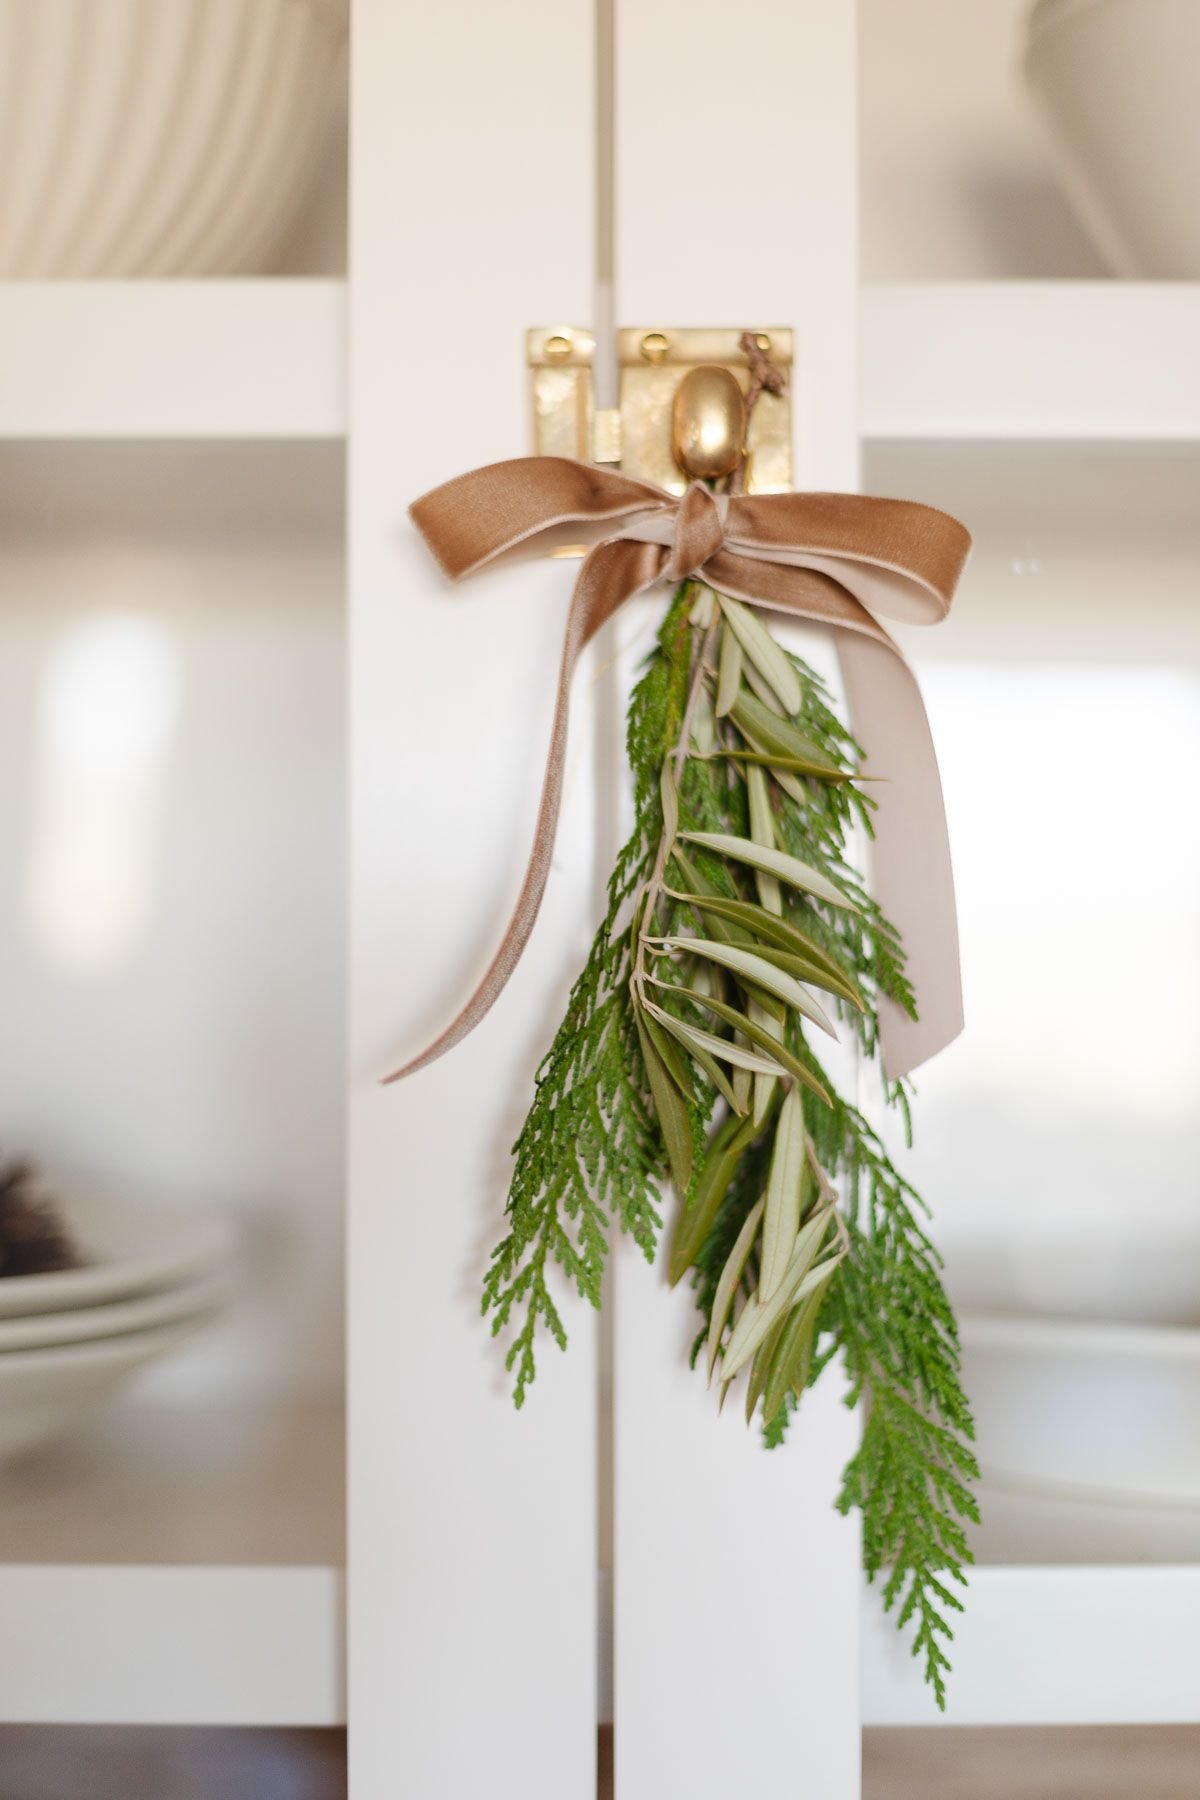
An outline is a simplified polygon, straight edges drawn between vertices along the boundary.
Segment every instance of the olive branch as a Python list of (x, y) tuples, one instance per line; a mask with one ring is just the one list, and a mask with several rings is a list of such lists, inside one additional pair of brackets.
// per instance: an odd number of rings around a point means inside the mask
[[(631, 698), (627, 738), (636, 820), (610, 878), (607, 912), (536, 1081), (535, 1098), (515, 1147), (507, 1235), (492, 1255), (482, 1303), (496, 1333), (516, 1323), (507, 1358), (519, 1407), (534, 1376), (540, 1328), (565, 1348), (567, 1336), (550, 1285), (554, 1264), (597, 1307), (613, 1217), (652, 1260), (661, 1236), (660, 1192), (668, 1176), (679, 1200), (666, 1258), (671, 1283), (690, 1278), (702, 1324), (694, 1346), (721, 1398), (745, 1374), (745, 1409), (771, 1447), (782, 1441), (792, 1412), (829, 1363), (840, 1358), (864, 1427), (837, 1504), (862, 1512), (865, 1567), (902, 1625), (915, 1624), (913, 1646), (942, 1705), (950, 1611), (971, 1556), (964, 1525), (976, 1518), (970, 1411), (960, 1385), (957, 1333), (918, 1196), (896, 1171), (869, 1121), (832, 1088), (808, 1036), (850, 1034), (867, 1058), (876, 1055), (881, 999), (914, 1011), (900, 942), (847, 857), (855, 830), (870, 830), (871, 800), (856, 772), (862, 756), (813, 671), (783, 649), (751, 607), (688, 582), (666, 612), (655, 651)], [(887, 1097), (907, 1114), (907, 1090), (895, 1083)]]

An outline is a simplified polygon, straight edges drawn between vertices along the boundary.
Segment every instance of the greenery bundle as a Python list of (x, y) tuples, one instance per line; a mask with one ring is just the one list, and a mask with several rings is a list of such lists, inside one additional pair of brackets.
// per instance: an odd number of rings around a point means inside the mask
[[(865, 1566), (912, 1639), (942, 1705), (951, 1612), (970, 1557), (965, 1525), (976, 1518), (971, 1414), (960, 1384), (956, 1328), (918, 1200), (861, 1110), (836, 1092), (812, 1045), (824, 1035), (851, 1034), (867, 1059), (876, 1056), (880, 1000), (914, 1009), (900, 942), (848, 859), (855, 830), (870, 832), (871, 798), (855, 774), (861, 756), (815, 673), (779, 645), (756, 610), (690, 582), (677, 591), (630, 703), (628, 734), (636, 819), (610, 879), (607, 911), (547, 1057), (515, 1153), (506, 1235), (491, 1257), (482, 1300), (495, 1332), (514, 1329), (507, 1359), (519, 1407), (533, 1378), (539, 1330), (567, 1345), (549, 1278), (553, 1263), (598, 1307), (612, 1218), (653, 1258), (661, 1236), (661, 1187), (669, 1176), (679, 1202), (667, 1251), (670, 1281), (691, 1280), (702, 1321), (694, 1352), (724, 1399), (731, 1382), (744, 1375), (746, 1419), (758, 1417), (767, 1446), (778, 1446), (802, 1397), (832, 1362), (849, 1376), (848, 1404), (864, 1406), (860, 1446), (845, 1471), (838, 1506), (861, 1511)], [(895, 1083), (885, 1090), (908, 1124), (908, 1093)]]

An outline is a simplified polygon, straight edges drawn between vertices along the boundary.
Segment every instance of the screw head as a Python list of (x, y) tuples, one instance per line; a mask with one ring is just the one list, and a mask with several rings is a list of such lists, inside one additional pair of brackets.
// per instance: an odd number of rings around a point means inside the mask
[(543, 353), (547, 359), (554, 361), (563, 361), (570, 357), (572, 350), (572, 345), (569, 338), (561, 334), (555, 334), (548, 338), (543, 345)]
[(669, 339), (661, 332), (652, 332), (644, 336), (640, 345), (640, 353), (645, 360), (655, 365), (663, 363), (669, 351)]

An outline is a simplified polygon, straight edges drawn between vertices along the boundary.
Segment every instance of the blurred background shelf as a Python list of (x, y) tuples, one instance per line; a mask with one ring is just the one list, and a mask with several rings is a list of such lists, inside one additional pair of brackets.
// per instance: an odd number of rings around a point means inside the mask
[(980, 1495), (983, 1517), (964, 1615), (955, 1619), (946, 1712), (940, 1715), (904, 1642), (869, 1591), (864, 1608), (862, 1646), (864, 1725), (1132, 1725), (1200, 1723), (1200, 1692), (1195, 1679), (1195, 1617), (1200, 1604), (1200, 1509), (1129, 1507), (986, 1486)]
[(343, 1720), (343, 1449), (342, 1408), (332, 1402), (294, 1399), (277, 1404), (177, 1407), (129, 1406), (44, 1458), (5, 1472), (0, 1494), (0, 1722), (331, 1726)]
[(861, 299), (861, 424), (867, 439), (936, 440), (1046, 440), (1131, 443), (1200, 441), (1200, 361), (1194, 351), (1200, 328), (1200, 283), (1099, 281), (990, 281), (867, 285)]
[(345, 382), (344, 283), (338, 279), (272, 279), (18, 282), (0, 284), (0, 439), (334, 439), (344, 431)]
[[(248, 280), (0, 283), (0, 439), (165, 439), (338, 441), (345, 432), (345, 283), (337, 279), (270, 278)], [(862, 293), (861, 413), (864, 436), (876, 440), (987, 440), (1125, 443), (1200, 442), (1200, 365), (1193, 352), (1200, 329), (1200, 283), (1041, 280), (883, 283), (868, 285)]]

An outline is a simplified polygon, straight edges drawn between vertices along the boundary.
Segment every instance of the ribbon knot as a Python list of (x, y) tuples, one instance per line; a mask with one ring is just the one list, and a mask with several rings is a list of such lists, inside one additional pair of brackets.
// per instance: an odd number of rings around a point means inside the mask
[(827, 627), (835, 636), (854, 736), (867, 750), (862, 773), (876, 776), (872, 883), (877, 902), (900, 932), (920, 1013), (916, 1020), (886, 999), (880, 1003), (880, 1041), (885, 1074), (896, 1080), (955, 1038), (962, 1024), (954, 889), (937, 764), (917, 680), (878, 615), (929, 625), (944, 618), (971, 545), (967, 531), (948, 515), (916, 503), (845, 494), (716, 495), (694, 482), (681, 498), (616, 471), (557, 457), (531, 457), (495, 464), (455, 478), (413, 503), (410, 514), (447, 576), (461, 578), (518, 546), (563, 533), (593, 542), (580, 569), (567, 616), (555, 712), (533, 848), (516, 906), (495, 956), (471, 998), (436, 1041), (387, 1080), (410, 1074), (451, 1049), (485, 1016), (509, 979), (533, 927), (548, 876), (563, 783), (571, 675), (585, 645), (622, 604), (661, 581), (699, 577), (720, 593)]
[(690, 484), (675, 510), (673, 535), (670, 553), (663, 570), (663, 578), (676, 582), (699, 575), (710, 558), (716, 555), (725, 541), (725, 520), (728, 504), (727, 495), (716, 496), (702, 483), (694, 481)]

